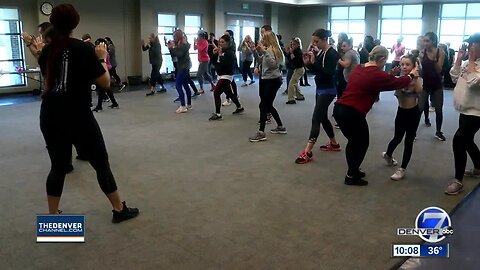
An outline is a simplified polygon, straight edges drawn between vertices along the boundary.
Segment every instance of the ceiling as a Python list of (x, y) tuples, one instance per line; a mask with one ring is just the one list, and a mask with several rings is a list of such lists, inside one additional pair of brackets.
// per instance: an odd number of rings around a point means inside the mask
[(365, 4), (371, 3), (392, 4), (408, 4), (430, 2), (435, 2), (450, 3), (459, 2), (463, 3), (470, 2), (477, 2), (480, 0), (445, 0), (441, 1), (435, 0), (252, 0), (258, 2), (265, 2), (278, 3), (292, 5), (332, 5)]

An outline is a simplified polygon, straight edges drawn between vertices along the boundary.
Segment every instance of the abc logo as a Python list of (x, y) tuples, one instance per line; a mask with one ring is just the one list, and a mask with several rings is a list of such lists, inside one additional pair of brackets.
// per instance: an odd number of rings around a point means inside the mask
[(448, 236), (453, 235), (454, 230), (453, 229), (451, 226), (449, 226), (447, 227), (443, 229), (442, 228), (441, 234), (445, 236)]

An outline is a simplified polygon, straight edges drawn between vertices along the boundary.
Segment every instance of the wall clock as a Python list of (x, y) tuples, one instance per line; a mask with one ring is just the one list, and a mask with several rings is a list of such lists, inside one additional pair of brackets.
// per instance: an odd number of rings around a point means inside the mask
[(47, 16), (51, 15), (53, 7), (53, 5), (52, 4), (48, 2), (45, 2), (41, 4), (41, 9), (40, 7), (42, 14), (43, 14)]

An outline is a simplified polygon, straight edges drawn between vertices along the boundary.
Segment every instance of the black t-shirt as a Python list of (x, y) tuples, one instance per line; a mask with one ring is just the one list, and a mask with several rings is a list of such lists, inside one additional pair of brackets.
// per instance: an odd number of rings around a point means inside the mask
[[(63, 52), (62, 57), (59, 63), (55, 65), (59, 70), (55, 87), (45, 96), (44, 100), (48, 100), (52, 97), (57, 96), (63, 96), (62, 102), (66, 102), (73, 107), (90, 107), (91, 95), (91, 88), (92, 82), (106, 72), (95, 53), (89, 45), (79, 40), (71, 38), (68, 42), (67, 48)], [(38, 61), (43, 75), (46, 76), (48, 54), (50, 53), (51, 47), (47, 46), (43, 49)]]

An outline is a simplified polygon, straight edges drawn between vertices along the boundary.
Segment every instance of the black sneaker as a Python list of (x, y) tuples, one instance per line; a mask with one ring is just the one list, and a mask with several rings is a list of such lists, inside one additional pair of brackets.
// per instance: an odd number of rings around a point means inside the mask
[(233, 115), (238, 114), (242, 114), (244, 112), (244, 108), (242, 106), (241, 108), (237, 108), (232, 114), (235, 114)]
[(302, 95), (303, 96), (299, 96), (295, 98), (297, 101), (304, 101), (305, 99), (306, 98)]
[(160, 88), (162, 89), (157, 90), (157, 93), (162, 93), (167, 92), (167, 89), (164, 87)]
[(117, 103), (113, 104), (112, 104), (108, 106), (110, 109), (119, 109), (119, 104)]
[(344, 184), (347, 185), (365, 186), (368, 185), (368, 181), (362, 179), (357, 177), (351, 177), (345, 176), (345, 179)]
[(285, 103), (287, 104), (296, 104), (296, 101), (294, 100), (290, 100)]
[(360, 169), (359, 170), (357, 176), (361, 178), (362, 178), (366, 177), (366, 173)]
[(118, 91), (120, 92), (127, 86), (125, 84), (121, 84), (119, 87)]
[(122, 211), (119, 212), (115, 210), (112, 210), (113, 215), (112, 222), (113, 223), (119, 223), (126, 220), (134, 218), (139, 215), (139, 209), (137, 208), (130, 208), (126, 206), (126, 202), (122, 202), (123, 206), (123, 207)]
[(153, 91), (149, 91), (151, 92), (146, 93), (146, 96), (151, 96), (155, 94), (155, 92)]
[(431, 127), (431, 124), (429, 119), (425, 119), (425, 124), (427, 127)]
[(435, 135), (435, 139), (436, 138), (441, 141), (446, 141), (446, 139), (442, 132), (438, 131), (437, 131)]
[(209, 121), (223, 120), (222, 119), (222, 115), (219, 115), (215, 113), (212, 113), (212, 115), (209, 119)]
[(91, 111), (94, 112), (98, 112), (103, 110), (103, 108), (101, 107), (96, 107)]

